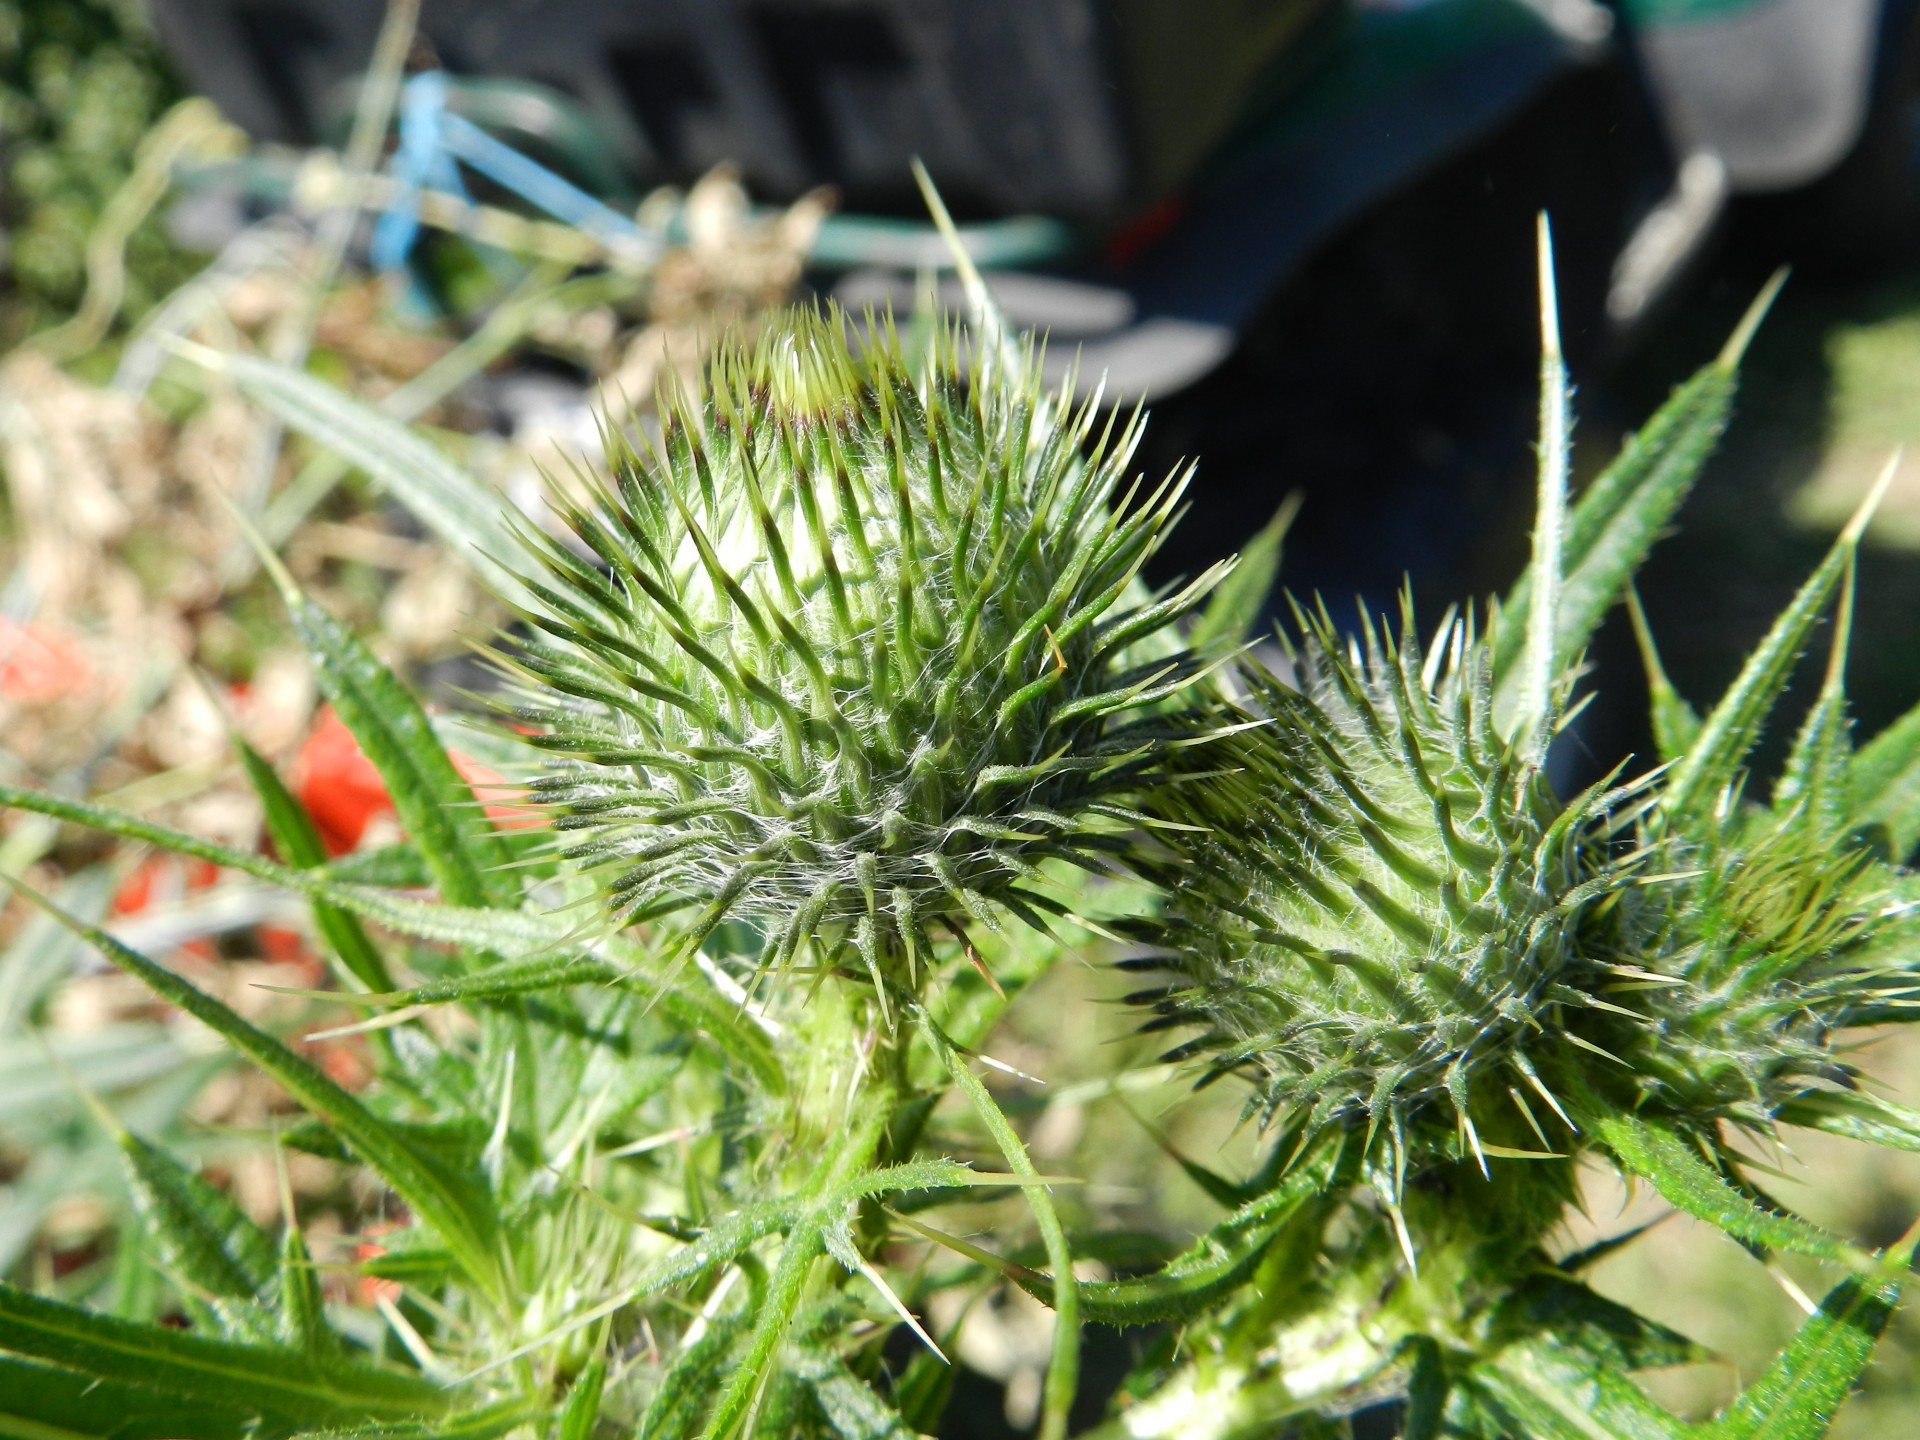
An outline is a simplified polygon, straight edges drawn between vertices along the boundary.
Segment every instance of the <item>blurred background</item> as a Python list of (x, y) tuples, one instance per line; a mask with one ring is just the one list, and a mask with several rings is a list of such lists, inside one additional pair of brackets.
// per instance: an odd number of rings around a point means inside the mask
[[(1900, 443), (1920, 439), (1920, 4), (1905, 0), (584, 0), (580, 0), (0, 0), (0, 771), (252, 845), (260, 824), (226, 754), (229, 724), (288, 769), (340, 854), (393, 834), (378, 782), (323, 708), (225, 509), (234, 502), (280, 545), (300, 581), (448, 703), (472, 675), (462, 643), (498, 620), (463, 569), (351, 468), (281, 433), (180, 352), (192, 340), (298, 362), (411, 421), (535, 514), (549, 474), (595, 446), (596, 424), (648, 424), (655, 381), (697, 364), (719, 333), (795, 296), (906, 310), (960, 293), (909, 168), (924, 161), (1009, 318), (1047, 337), (1049, 372), (1105, 406), (1149, 402), (1148, 474), (1199, 459), (1191, 513), (1162, 563), (1167, 579), (1232, 550), (1295, 496), (1282, 583), (1381, 609), (1406, 580), (1426, 614), (1509, 584), (1528, 544), (1538, 362), (1532, 226), (1550, 212), (1579, 422), (1577, 472), (1589, 475), (1722, 340), (1778, 266), (1794, 272), (1748, 355), (1737, 421), (1640, 587), (1670, 674), (1685, 695), (1716, 695)], [(12, 906), (0, 931), (0, 1270), (65, 1294), (139, 1283), (116, 1268), (117, 1168), (64, 1074), (193, 1152), (248, 1205), (276, 1212), (276, 1181), (256, 1139), (279, 1098)], [(295, 1033), (327, 1027), (329, 1012), (254, 987), (319, 969), (271, 896), (14, 818), (0, 837), (0, 860)], [(1171, 1234), (1203, 1223), (1202, 1197), (1165, 1186), (1136, 1104), (1194, 1153), (1239, 1146), (1231, 1097), (1193, 1105), (1149, 1069), (1130, 1102), (1114, 1068), (1152, 1059), (1116, 1012), (1096, 1031), (1008, 1036), (1006, 1058), (1057, 1083), (1035, 1110), (1035, 1149), (1088, 1175), (1087, 1206)], [(1602, 1272), (1603, 1287), (1719, 1349), (1729, 1363), (1656, 1378), (1666, 1398), (1706, 1408), (1762, 1363), (1798, 1319), (1794, 1301), (1737, 1248), (1672, 1219)], [(1901, 470), (1864, 550), (1851, 684), (1864, 734), (1920, 701), (1920, 457)], [(1821, 1222), (1884, 1245), (1920, 1214), (1920, 1163), (1848, 1158), (1808, 1138), (1780, 1187)], [(953, 1436), (1004, 1434), (1030, 1420), (1039, 1371), (1033, 1317), (1013, 1302), (971, 1320)], [(1569, 784), (1650, 749), (1633, 637), (1619, 616), (1592, 657), (1599, 697), (1559, 759)], [(1920, 1319), (1901, 1320), (1837, 1434), (1904, 1438), (1920, 1415)], [(351, 1250), (359, 1200), (296, 1164), (292, 1178)], [(1920, 1103), (1920, 1049), (1872, 1045), (1868, 1062), (1908, 1103)], [(1592, 1234), (1658, 1209), (1595, 1189)], [(1066, 965), (1045, 983), (1101, 1000), (1119, 993), (1104, 974)], [(322, 1047), (343, 1082), (365, 1073), (350, 1040)]]

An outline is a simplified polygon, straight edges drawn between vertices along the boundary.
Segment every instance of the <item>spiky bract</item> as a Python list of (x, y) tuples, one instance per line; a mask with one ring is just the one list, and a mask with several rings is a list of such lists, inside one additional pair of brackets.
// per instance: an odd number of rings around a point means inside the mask
[(1183, 769), (1150, 802), (1164, 828), (1166, 856), (1148, 865), (1170, 896), (1164, 919), (1147, 930), (1156, 950), (1136, 963), (1169, 971), (1173, 984), (1134, 997), (1159, 1012), (1150, 1028), (1199, 1027), (1174, 1057), (1207, 1056), (1214, 1073), (1248, 1073), (1263, 1111), (1301, 1114), (1312, 1128), (1358, 1121), (1403, 1154), (1409, 1127), (1438, 1117), (1448, 1134), (1477, 1146), (1471, 1111), (1476, 1098), (1539, 1085), (1530, 1052), (1553, 1042), (1548, 1010), (1575, 993), (1568, 983), (1583, 966), (1589, 917), (1624, 879), (1612, 855), (1609, 802), (1591, 793), (1566, 806), (1493, 728), (1488, 653), (1468, 620), (1454, 621), (1424, 655), (1408, 622), (1398, 641), (1366, 625), (1362, 641), (1344, 643), (1324, 613), (1303, 617), (1288, 681), (1255, 666), (1246, 670), (1247, 714), (1265, 721), (1182, 756)]
[(1616, 1008), (1587, 1018), (1586, 1028), (1593, 1043), (1621, 1060), (1614, 1083), (1630, 1077), (1634, 1107), (1695, 1131), (1710, 1145), (1722, 1122), (1763, 1133), (1810, 1096), (1853, 1089), (1855, 1073), (1842, 1048), (1843, 1032), (1897, 1017), (1912, 980), (1910, 958), (1876, 951), (1881, 941), (1895, 938), (1900, 911), (1881, 871), (1862, 848), (1811, 830), (1797, 816), (1779, 817), (1762, 811), (1668, 833), (1648, 846), (1662, 872), (1621, 898), (1608, 930), (1613, 965), (1605, 985)]
[(1031, 364), (979, 363), (970, 384), (958, 337), (940, 333), (917, 364), (886, 334), (855, 353), (844, 315), (803, 311), (776, 318), (753, 343), (723, 345), (694, 398), (664, 397), (662, 439), (639, 450), (616, 443), (610, 483), (562, 514), (578, 546), (544, 540), (531, 620), (546, 635), (518, 658), (546, 699), (526, 709), (558, 766), (534, 786), (560, 829), (586, 832), (569, 854), (604, 868), (613, 911), (628, 916), (697, 904), (696, 938), (729, 915), (757, 926), (772, 964), (817, 938), (830, 958), (855, 951), (877, 983), (914, 971), (934, 931), (1009, 912), (1034, 921), (1052, 902), (1031, 884), (1046, 860), (1096, 864), (1124, 812), (1116, 803), (1156, 751), (1151, 705), (1191, 679), (1197, 664), (1163, 642), (1157, 662), (1136, 664), (1141, 645), (1187, 612), (1208, 580), (1149, 602), (1135, 580), (1175, 513), (1185, 479), (1168, 479), (1142, 499), (1125, 487), (1136, 424), (1096, 426), (1092, 406), (1057, 416)]

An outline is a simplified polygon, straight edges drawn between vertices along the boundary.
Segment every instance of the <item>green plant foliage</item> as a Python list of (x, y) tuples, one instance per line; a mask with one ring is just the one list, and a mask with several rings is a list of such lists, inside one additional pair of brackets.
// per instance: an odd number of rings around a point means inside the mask
[[(0, 320), (0, 342), (8, 345), (69, 313), (84, 287), (87, 241), (105, 205), (130, 171), (134, 150), (156, 116), (179, 93), (148, 30), (143, 8), (129, 0), (10, 0), (0, 7), (0, 164), (4, 174), (0, 205), (8, 239)], [(153, 224), (137, 230), (128, 243), (129, 308), (144, 311), (186, 277), (187, 264)]]
[(285, 1435), (305, 1426), (371, 1418), (399, 1419), (444, 1413), (449, 1404), (441, 1388), (421, 1378), (347, 1361), (323, 1363), (291, 1349), (229, 1343), (152, 1325), (134, 1324), (0, 1286), (0, 1345), (19, 1356), (202, 1403), (215, 1414), (264, 1420), (273, 1433)]
[[(979, 352), (936, 324), (912, 359), (885, 330), (856, 353), (840, 314), (791, 313), (726, 346), (650, 444), (613, 437), (604, 478), (581, 477), (559, 537), (535, 533), (423, 438), (264, 361), (218, 362), (280, 418), (340, 444), (521, 609), (536, 638), (500, 642), (522, 728), (488, 749), (551, 823), (534, 837), (497, 829), (460, 777), (437, 724), (364, 644), (277, 575), (318, 679), (389, 788), (406, 840), (328, 863), (302, 807), (264, 759), (241, 749), (278, 860), (55, 793), (0, 785), (0, 805), (212, 863), (304, 897), (362, 1026), (376, 1079), (358, 1091), (100, 924), (101, 887), (69, 883), (4, 958), (9, 987), (37, 996), (53, 969), (17, 946), (86, 946), (195, 1020), (306, 1112), (278, 1142), (361, 1175), (391, 1221), (381, 1254), (349, 1263), (295, 1213), (264, 1229), (124, 1106), (110, 1054), (57, 1050), (116, 1144), (136, 1206), (111, 1297), (0, 1287), (0, 1434), (133, 1440), (295, 1436), (906, 1440), (941, 1426), (953, 1334), (927, 1330), (941, 1291), (967, 1306), (1009, 1283), (1054, 1309), (1039, 1434), (1062, 1440), (1076, 1417), (1082, 1324), (1155, 1327), (1098, 1440), (1336, 1434), (1364, 1406), (1398, 1402), (1411, 1440), (1809, 1440), (1827, 1432), (1892, 1313), (1913, 1244), (1869, 1254), (1776, 1203), (1748, 1156), (1785, 1124), (1920, 1150), (1920, 1117), (1870, 1092), (1847, 1044), (1859, 1027), (1907, 1020), (1920, 946), (1912, 717), (1854, 752), (1844, 682), (1860, 516), (1717, 702), (1696, 711), (1666, 682), (1640, 615), (1664, 766), (1564, 797), (1549, 780), (1550, 741), (1578, 708), (1582, 651), (1685, 496), (1728, 415), (1749, 323), (1581, 496), (1564, 495), (1569, 417), (1550, 325), (1538, 550), (1505, 601), (1420, 624), (1296, 607), (1273, 666), (1240, 649), (1271, 588), (1286, 512), (1254, 541), (1245, 566), (1150, 595), (1138, 576), (1176, 514), (1181, 480), (1150, 488), (1127, 470), (1136, 427), (1049, 399), (976, 285)], [(1175, 1155), (1221, 1216), (1184, 1245), (1104, 1232), (1041, 1166), (977, 1068), (997, 1017), (1068, 950), (1070, 922), (1161, 983), (1132, 997), (1186, 1079), (1247, 1088), (1263, 1158), (1243, 1184)], [(1747, 1247), (1826, 1269), (1828, 1296), (1774, 1363), (1716, 1417), (1675, 1417), (1634, 1376), (1703, 1357), (1692, 1341), (1595, 1293), (1580, 1275), (1633, 1234), (1554, 1260), (1582, 1163), (1608, 1163)], [(1746, 771), (1796, 662), (1829, 612), (1835, 645), (1778, 778)], [(51, 1087), (24, 1049), (0, 1057), (9, 1085)], [(15, 1203), (51, 1204), (58, 1176), (15, 1176)], [(346, 1306), (325, 1281), (339, 1267), (380, 1290)]]
[[(1533, 597), (1557, 596), (1548, 716), (1566, 711), (1584, 643), (1679, 501), (1725, 416), (1743, 332), (1570, 509), (1563, 546), (1543, 549), (1480, 643), (1469, 621), (1452, 620), (1424, 647), (1409, 612), (1395, 637), (1363, 615), (1357, 639), (1342, 638), (1325, 613), (1298, 613), (1284, 673), (1245, 666), (1232, 736), (1180, 757), (1146, 809), (1164, 821), (1145, 869), (1171, 897), (1159, 915), (1130, 927), (1147, 948), (1128, 967), (1166, 973), (1171, 983), (1131, 997), (1155, 1012), (1147, 1027), (1189, 1032), (1168, 1059), (1203, 1059), (1203, 1078), (1246, 1072), (1258, 1113), (1317, 1130), (1362, 1127), (1379, 1157), (1368, 1168), (1410, 1269), (1466, 1244), (1455, 1213), (1400, 1212), (1415, 1185), (1470, 1162), (1508, 1195), (1497, 1227), (1540, 1242), (1567, 1199), (1573, 1159), (1594, 1152), (1763, 1255), (1787, 1249), (1853, 1265), (1871, 1263), (1771, 1200), (1748, 1177), (1739, 1135), (1765, 1141), (1787, 1119), (1906, 1149), (1913, 1141), (1903, 1113), (1863, 1092), (1844, 1037), (1859, 1026), (1902, 1019), (1918, 935), (1906, 878), (1883, 863), (1905, 758), (1895, 737), (1870, 750), (1881, 785), (1869, 796), (1856, 785), (1844, 683), (1855, 553), (1873, 508), (1870, 500), (1758, 647), (1723, 699), (1699, 717), (1671, 690), (1636, 607), (1660, 742), (1672, 765), (1629, 784), (1561, 800), (1545, 782), (1525, 724), (1500, 723), (1530, 664)], [(1473, 1433), (1675, 1435), (1688, 1430), (1624, 1380), (1621, 1356), (1578, 1362), (1565, 1335), (1469, 1367), (1447, 1422)], [(1779, 1389), (1747, 1394), (1720, 1424), (1736, 1434), (1767, 1406), (1769, 1434), (1820, 1434), (1885, 1321), (1853, 1286), (1817, 1315), (1800, 1342), (1823, 1360)], [(1766, 806), (1748, 798), (1747, 760), (1819, 621), (1840, 597), (1827, 676)], [(1473, 1322), (1470, 1300), (1437, 1328), (1455, 1337)]]

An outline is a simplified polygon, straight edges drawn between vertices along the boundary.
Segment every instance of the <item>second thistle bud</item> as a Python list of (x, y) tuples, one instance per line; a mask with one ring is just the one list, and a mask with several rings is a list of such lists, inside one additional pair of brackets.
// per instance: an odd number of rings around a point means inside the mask
[(1586, 966), (1588, 916), (1620, 881), (1608, 862), (1607, 823), (1585, 800), (1563, 806), (1534, 767), (1521, 763), (1493, 726), (1485, 648), (1457, 621), (1423, 655), (1409, 627), (1398, 643), (1369, 629), (1361, 642), (1344, 643), (1324, 615), (1304, 617), (1291, 683), (1251, 669), (1249, 703), (1261, 723), (1184, 753), (1182, 775), (1155, 793), (1164, 856), (1149, 867), (1170, 896), (1165, 915), (1142, 931), (1155, 949), (1134, 964), (1168, 973), (1172, 983), (1133, 997), (1157, 1012), (1149, 1027), (1197, 1031), (1173, 1053), (1250, 1077), (1259, 1107), (1307, 1126), (1359, 1125), (1391, 1152), (1390, 1177), (1406, 1168), (1410, 1150), (1478, 1153), (1474, 1116), (1482, 1097), (1558, 1109), (1533, 1061), (1561, 1049), (1551, 1012)]

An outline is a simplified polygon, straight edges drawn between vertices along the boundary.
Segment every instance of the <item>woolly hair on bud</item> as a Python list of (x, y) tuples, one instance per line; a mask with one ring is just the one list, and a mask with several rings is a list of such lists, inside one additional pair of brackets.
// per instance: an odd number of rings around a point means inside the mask
[(1324, 612), (1297, 615), (1300, 641), (1290, 648), (1291, 679), (1248, 666), (1245, 729), (1178, 753), (1174, 772), (1146, 804), (1157, 820), (1155, 855), (1142, 863), (1170, 895), (1164, 915), (1134, 931), (1149, 947), (1130, 967), (1163, 971), (1171, 983), (1130, 997), (1154, 1012), (1148, 1030), (1198, 1030), (1167, 1058), (1206, 1058), (1209, 1077), (1239, 1071), (1255, 1083), (1254, 1106), (1320, 1128), (1358, 1122), (1392, 1151), (1393, 1175), (1421, 1156), (1479, 1151), (1472, 1113), (1481, 1100), (1525, 1094), (1557, 1112), (1533, 1058), (1558, 1028), (1549, 1016), (1584, 969), (1585, 932), (1626, 875), (1611, 859), (1614, 797), (1591, 793), (1563, 806), (1537, 769), (1521, 762), (1492, 724), (1490, 659), (1469, 618), (1451, 621), (1423, 655), (1408, 614), (1399, 640), (1366, 623), (1360, 641), (1344, 642)]
[(1061, 907), (1036, 883), (1049, 860), (1098, 867), (1131, 813), (1122, 802), (1168, 732), (1154, 705), (1193, 680), (1201, 665), (1163, 633), (1202, 597), (1218, 570), (1165, 596), (1146, 596), (1137, 577), (1176, 515), (1185, 476), (1142, 490), (1127, 474), (1140, 426), (1047, 396), (1033, 363), (980, 365), (968, 384), (964, 337), (943, 329), (916, 363), (884, 325), (856, 353), (844, 314), (801, 310), (774, 317), (753, 340), (724, 343), (692, 395), (665, 393), (658, 442), (611, 445), (610, 479), (561, 513), (569, 540), (538, 539), (529, 620), (540, 636), (513, 656), (535, 742), (553, 758), (533, 792), (569, 839), (568, 855), (601, 869), (611, 912), (626, 919), (697, 906), (692, 941), (726, 918), (748, 922), (764, 937), (763, 964), (779, 964), (816, 939), (828, 964), (851, 958), (883, 988), (911, 981), (935, 930), (1009, 914), (1036, 924)]

